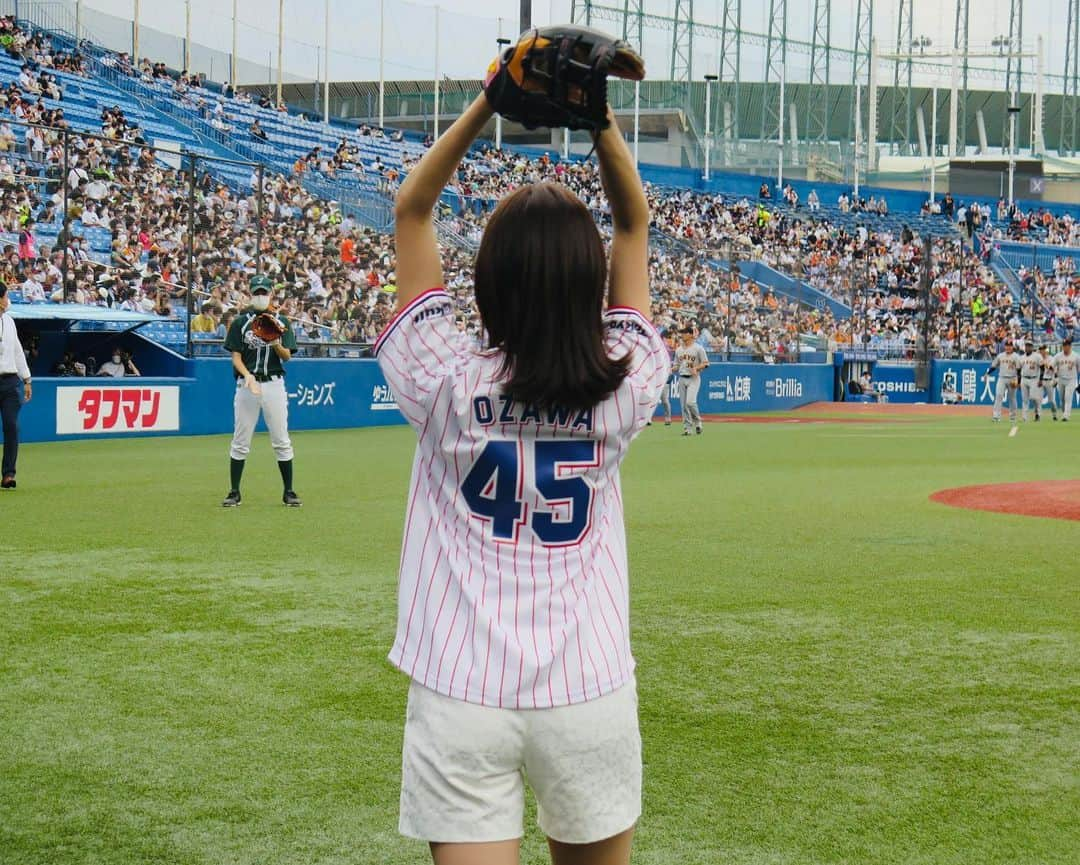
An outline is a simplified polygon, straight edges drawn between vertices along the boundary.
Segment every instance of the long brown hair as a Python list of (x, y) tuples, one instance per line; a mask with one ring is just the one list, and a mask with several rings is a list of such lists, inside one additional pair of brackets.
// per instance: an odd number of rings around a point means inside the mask
[(612, 358), (606, 353), (601, 315), (607, 280), (607, 266), (603, 242), (587, 207), (573, 194), (560, 184), (540, 183), (522, 187), (501, 201), (487, 224), (475, 263), (475, 295), (491, 347), (504, 352), (503, 374), (507, 381), (504, 391), (513, 398), (543, 407), (558, 405), (573, 409), (592, 408), (615, 390), (626, 375), (630, 357)]

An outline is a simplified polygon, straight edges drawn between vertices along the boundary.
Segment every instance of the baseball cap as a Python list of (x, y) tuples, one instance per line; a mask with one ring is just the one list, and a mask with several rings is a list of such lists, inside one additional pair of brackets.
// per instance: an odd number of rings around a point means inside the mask
[(270, 281), (267, 277), (260, 275), (256, 275), (250, 279), (250, 290), (252, 294), (259, 293), (269, 293), (271, 289), (271, 285)]

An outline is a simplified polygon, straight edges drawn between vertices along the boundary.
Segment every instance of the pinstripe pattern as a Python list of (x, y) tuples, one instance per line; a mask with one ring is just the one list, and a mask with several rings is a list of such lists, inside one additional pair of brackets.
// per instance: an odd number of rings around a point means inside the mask
[[(484, 705), (513, 708), (542, 708), (582, 702), (614, 691), (631, 678), (634, 664), (630, 649), (627, 557), (618, 469), (629, 443), (650, 417), (669, 372), (668, 354), (654, 327), (635, 310), (611, 309), (605, 317), (608, 350), (614, 357), (632, 353), (631, 372), (618, 391), (593, 411), (591, 423), (523, 420), (505, 421), (516, 409), (499, 400), (498, 355), (471, 351), (454, 326), (452, 302), (441, 289), (423, 294), (396, 317), (375, 345), (380, 366), (418, 440), (410, 484), (399, 576), (398, 628), (389, 660), (421, 685), (450, 697)], [(546, 546), (530, 528), (530, 518), (551, 508), (537, 490), (530, 461), (535, 441), (553, 439), (597, 441), (597, 464), (575, 463), (557, 477), (582, 477), (593, 494), (585, 530), (575, 543)], [(460, 489), (465, 478), (490, 439), (516, 440), (519, 472), (514, 490), (522, 504), (522, 521), (513, 540), (494, 541), (491, 524), (471, 512)], [(494, 411), (488, 424), (477, 422), (475, 399), (489, 399)]]

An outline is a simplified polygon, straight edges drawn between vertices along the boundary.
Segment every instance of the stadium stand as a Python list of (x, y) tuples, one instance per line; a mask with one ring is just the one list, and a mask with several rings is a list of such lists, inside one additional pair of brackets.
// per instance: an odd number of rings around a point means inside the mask
[[(332, 344), (368, 345), (389, 318), (393, 294), (393, 257), (387, 216), (397, 183), (424, 151), (424, 143), (393, 131), (362, 126), (351, 130), (315, 123), (251, 94), (210, 87), (195, 77), (53, 34), (27, 32), (6, 21), (13, 40), (0, 59), (0, 243), (4, 243), (0, 274), (25, 302), (78, 302), (162, 314), (143, 334), (175, 350), (185, 345), (189, 286), (195, 338), (208, 350), (246, 299), (244, 277), (259, 263), (273, 278), (284, 312), (298, 321), (308, 353), (333, 352)], [(835, 202), (801, 203), (791, 188), (758, 200), (655, 187), (648, 190), (655, 222), (651, 262), (656, 320), (665, 328), (693, 322), (707, 348), (741, 357), (781, 361), (811, 350), (860, 345), (887, 357), (910, 358), (919, 339), (926, 302), (921, 293), (924, 237), (931, 241), (929, 348), (945, 356), (987, 357), (1002, 340), (1035, 332), (1053, 339), (1075, 328), (1080, 297), (1074, 256), (1061, 254), (1048, 275), (994, 250), (1003, 239), (1074, 243), (1080, 231), (1071, 217), (950, 205), (943, 213), (892, 214), (884, 201), (843, 195)], [(565, 182), (605, 222), (607, 208), (594, 164), (482, 147), (471, 155), (444, 196), (439, 231), (447, 253), (446, 281), (457, 300), (459, 325), (482, 340), (471, 298), (470, 262), (486, 218), (499, 198), (523, 182)], [(252, 161), (263, 164), (261, 201)], [(188, 209), (193, 158), (195, 207)], [(29, 233), (35, 254), (22, 254)]]

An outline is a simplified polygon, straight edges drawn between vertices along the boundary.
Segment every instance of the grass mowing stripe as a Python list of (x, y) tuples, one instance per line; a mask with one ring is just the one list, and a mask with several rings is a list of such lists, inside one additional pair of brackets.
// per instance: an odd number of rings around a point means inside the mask
[[(623, 474), (631, 558), (632, 616), (646, 763), (645, 812), (636, 843), (636, 863), (928, 863), (1070, 863), (1080, 844), (1080, 614), (1071, 524), (938, 507), (926, 496), (947, 486), (1075, 476), (1075, 438), (1068, 427), (1034, 427), (1012, 440), (980, 418), (845, 426), (840, 440), (835, 424), (712, 424), (689, 442), (661, 425), (646, 430), (632, 449)], [(3, 498), (7, 529), (0, 554), (0, 863), (146, 864), (426, 863), (426, 847), (396, 837), (399, 750), (406, 681), (383, 660), (394, 635), (396, 566), (414, 438), (406, 428), (296, 433), (296, 484), (306, 507), (286, 510), (266, 436), (257, 436), (238, 511), (219, 508), (227, 483), (227, 438), (102, 441), (24, 446), (18, 491)], [(545, 845), (530, 821), (521, 859), (546, 862)]]

